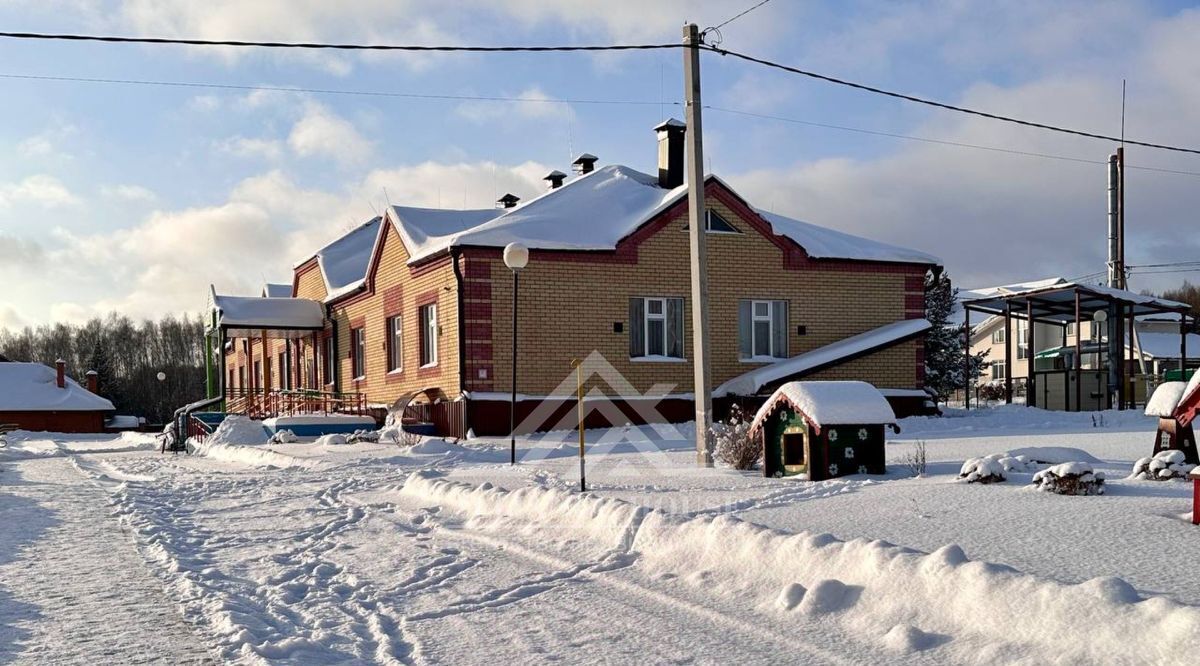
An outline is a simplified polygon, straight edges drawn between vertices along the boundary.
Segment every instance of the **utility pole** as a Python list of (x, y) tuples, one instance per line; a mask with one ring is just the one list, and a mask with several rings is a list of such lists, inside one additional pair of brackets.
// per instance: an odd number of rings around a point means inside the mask
[(712, 423), (711, 374), (709, 366), (709, 333), (706, 234), (701, 112), (700, 48), (701, 41), (698, 26), (693, 23), (683, 27), (685, 91), (685, 119), (687, 127), (687, 163), (692, 320), (694, 372), (695, 432), (697, 460), (701, 465), (712, 466), (713, 459), (709, 444), (709, 433)]

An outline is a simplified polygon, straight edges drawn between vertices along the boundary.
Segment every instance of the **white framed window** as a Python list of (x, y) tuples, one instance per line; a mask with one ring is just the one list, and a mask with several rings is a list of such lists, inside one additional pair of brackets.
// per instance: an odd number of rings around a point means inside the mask
[(741, 360), (755, 361), (759, 360), (766, 361), (788, 357), (787, 314), (788, 303), (784, 300), (743, 300), (739, 302), (738, 320), (739, 356)]
[(355, 379), (359, 379), (364, 378), (366, 374), (365, 359), (365, 327), (351, 329), (351, 348), (352, 368)]
[(1066, 329), (1065, 334), (1068, 336), (1074, 336), (1076, 332), (1076, 327), (1074, 322), (1068, 322), (1066, 325)]
[(1001, 344), (1005, 342), (1005, 328), (999, 328), (993, 332), (991, 338), (993, 344)]
[(394, 372), (403, 370), (403, 334), (402, 317), (397, 315), (387, 319), (387, 336), (388, 346), (387, 350), (388, 364), (388, 372)]
[(683, 338), (684, 334), (683, 299), (674, 297), (635, 297), (630, 299), (630, 358), (657, 359), (684, 359)]
[(420, 353), (421, 366), (425, 367), (437, 365), (438, 359), (438, 332), (437, 309), (436, 304), (430, 304), (419, 307), (419, 317), (421, 328), (421, 346)]
[(1017, 348), (1017, 360), (1028, 358), (1029, 354), (1028, 322), (1020, 319), (1016, 324)]
[(735, 234), (740, 233), (735, 227), (722, 216), (711, 208), (706, 211), (706, 231), (710, 233), (728, 233)]
[(1005, 376), (1005, 361), (992, 361), (990, 365), (990, 379), (995, 380), (1003, 380)]

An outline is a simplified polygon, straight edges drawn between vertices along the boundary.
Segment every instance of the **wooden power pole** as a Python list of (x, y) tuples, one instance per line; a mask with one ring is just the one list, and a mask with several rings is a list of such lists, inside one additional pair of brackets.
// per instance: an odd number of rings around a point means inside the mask
[(695, 438), (698, 463), (709, 466), (714, 463), (709, 441), (709, 433), (712, 423), (711, 373), (709, 365), (709, 326), (704, 181), (701, 114), (700, 49), (701, 40), (697, 24), (692, 23), (683, 27), (685, 92), (685, 119), (687, 127), (687, 163), (691, 289), (694, 376)]

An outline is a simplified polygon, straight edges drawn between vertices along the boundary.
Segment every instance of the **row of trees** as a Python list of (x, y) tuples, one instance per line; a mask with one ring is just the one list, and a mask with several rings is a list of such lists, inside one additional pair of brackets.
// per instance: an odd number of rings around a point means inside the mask
[[(169, 315), (157, 321), (145, 320), (136, 322), (128, 317), (114, 313), (104, 318), (94, 318), (81, 325), (57, 324), (25, 328), (19, 331), (0, 330), (0, 354), (12, 361), (32, 361), (52, 366), (59, 357), (66, 361), (68, 374), (82, 383), (87, 370), (95, 370), (99, 376), (99, 393), (113, 402), (118, 413), (143, 416), (153, 423), (161, 423), (179, 406), (205, 396), (203, 321), (186, 315), (180, 318)], [(160, 372), (166, 376), (161, 382), (157, 377)]]
[(1159, 295), (1163, 298), (1184, 303), (1191, 307), (1191, 314), (1194, 316), (1200, 316), (1200, 286), (1191, 284), (1186, 279), (1180, 287), (1165, 290)]

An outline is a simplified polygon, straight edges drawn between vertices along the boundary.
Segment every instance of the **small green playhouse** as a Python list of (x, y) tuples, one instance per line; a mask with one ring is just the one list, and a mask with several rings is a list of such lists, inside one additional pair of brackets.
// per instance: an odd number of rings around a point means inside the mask
[(764, 454), (764, 476), (775, 477), (805, 475), (809, 480), (818, 481), (851, 474), (885, 474), (885, 427), (899, 432), (894, 413), (886, 399), (873, 385), (859, 381), (797, 381), (787, 383), (778, 388), (757, 413), (752, 423), (750, 433), (752, 437), (761, 437)]

